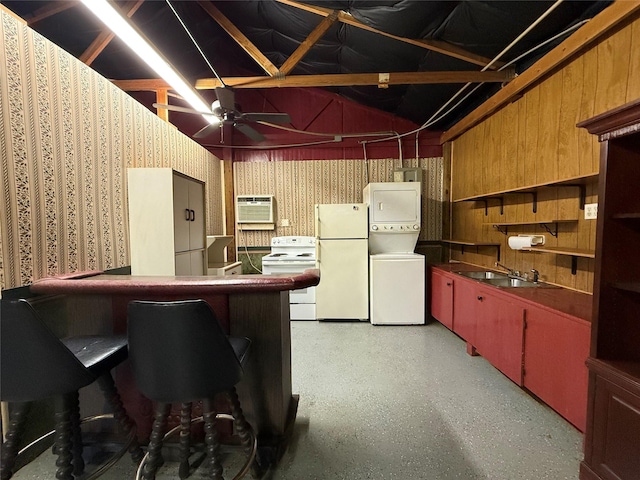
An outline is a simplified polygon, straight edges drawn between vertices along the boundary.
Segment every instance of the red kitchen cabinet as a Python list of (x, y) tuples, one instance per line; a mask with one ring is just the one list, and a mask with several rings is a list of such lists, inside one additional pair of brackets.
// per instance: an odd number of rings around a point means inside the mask
[(453, 331), (453, 308), (454, 286), (454, 281), (452, 277), (432, 269), (430, 282), (431, 288), (431, 315), (442, 324)]
[(514, 303), (500, 297), (503, 297), (486, 288), (477, 288), (477, 309), (476, 340), (475, 344), (477, 352), (515, 383), (522, 386), (524, 319), (524, 306)]
[(524, 339), (524, 386), (584, 433), (586, 426), (588, 372), (585, 362), (589, 356), (591, 324), (583, 320), (551, 312), (545, 309), (527, 306), (526, 311), (526, 327)]
[(476, 346), (476, 329), (478, 310), (477, 292), (478, 288), (478, 282), (461, 278), (456, 280), (453, 298), (453, 331), (465, 340), (469, 346)]

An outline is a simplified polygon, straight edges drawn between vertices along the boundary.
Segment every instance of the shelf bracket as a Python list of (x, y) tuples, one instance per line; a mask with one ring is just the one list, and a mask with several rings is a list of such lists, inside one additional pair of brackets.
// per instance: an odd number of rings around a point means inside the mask
[(557, 238), (558, 236), (558, 224), (559, 223), (555, 222), (552, 224), (555, 225), (555, 231), (552, 231), (547, 224), (543, 223), (540, 224), (548, 233)]
[(571, 273), (572, 275), (576, 275), (577, 273), (577, 261), (578, 257), (576, 256), (571, 256)]
[(508, 227), (506, 226), (497, 225), (493, 225), (496, 229), (506, 236), (508, 235)]
[(574, 187), (579, 189), (579, 207), (580, 211), (585, 209), (586, 197), (586, 186), (583, 184), (567, 184), (561, 186), (566, 187)]
[(538, 198), (537, 191), (517, 191), (513, 192), (504, 192), (507, 194), (520, 194), (525, 195), (523, 194), (528, 194), (532, 195), (532, 209), (533, 213), (537, 213), (537, 200)]
[[(484, 199), (476, 199), (473, 201), (482, 202), (484, 205), (485, 216), (488, 216), (488, 200), (490, 200), (486, 198)], [(494, 198), (500, 201), (500, 215), (504, 215), (504, 202), (502, 197), (496, 197)]]
[(538, 197), (537, 192), (533, 191), (535, 192), (524, 192), (532, 195), (533, 202), (532, 203), (532, 210), (534, 214), (537, 213), (537, 201)]

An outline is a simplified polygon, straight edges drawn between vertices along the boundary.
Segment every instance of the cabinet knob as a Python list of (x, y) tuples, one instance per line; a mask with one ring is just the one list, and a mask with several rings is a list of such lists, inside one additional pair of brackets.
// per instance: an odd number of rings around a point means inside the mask
[(447, 282), (446, 284), (447, 286), (451, 286), (453, 284), (451, 282)]
[(483, 297), (481, 296), (477, 296), (477, 299), (480, 301), (484, 300), (483, 299)]
[(190, 211), (189, 209), (185, 209), (185, 219), (186, 221), (190, 221)]

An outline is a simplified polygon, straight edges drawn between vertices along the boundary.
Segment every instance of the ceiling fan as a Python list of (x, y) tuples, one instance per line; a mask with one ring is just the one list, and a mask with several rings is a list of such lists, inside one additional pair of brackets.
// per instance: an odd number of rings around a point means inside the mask
[(209, 135), (219, 128), (226, 124), (231, 124), (239, 131), (254, 141), (259, 143), (266, 138), (248, 123), (263, 122), (281, 124), (291, 123), (290, 116), (286, 113), (245, 113), (241, 112), (235, 102), (235, 92), (229, 88), (221, 88), (219, 87), (215, 89), (217, 98), (213, 103), (211, 107), (211, 112), (201, 112), (190, 108), (177, 106), (154, 103), (152, 107), (159, 108), (163, 108), (172, 111), (202, 115), (211, 115), (216, 117), (219, 121), (207, 125), (193, 135), (194, 138), (203, 138)]

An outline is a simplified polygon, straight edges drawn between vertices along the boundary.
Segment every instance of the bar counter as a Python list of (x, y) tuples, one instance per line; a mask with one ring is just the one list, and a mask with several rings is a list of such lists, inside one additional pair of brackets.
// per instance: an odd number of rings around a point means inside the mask
[[(301, 274), (161, 277), (105, 274), (99, 271), (80, 272), (44, 278), (34, 282), (29, 289), (35, 294), (58, 295), (63, 294), (81, 301), (87, 310), (109, 306), (108, 317), (114, 332), (126, 333), (126, 308), (130, 300), (151, 300), (164, 301), (202, 298), (210, 304), (224, 328), (232, 335), (248, 337), (253, 342), (244, 369), (245, 375), (237, 387), (246, 416), (256, 431), (263, 462), (275, 463), (284, 452), (294, 424), (298, 399), (292, 392), (291, 377), (291, 348), (289, 302), (289, 291), (317, 285), (320, 281), (319, 270), (310, 268)], [(126, 408), (138, 424), (138, 436), (142, 439), (148, 438), (152, 422), (152, 410), (149, 402), (136, 390), (128, 370), (118, 373), (118, 381)]]

